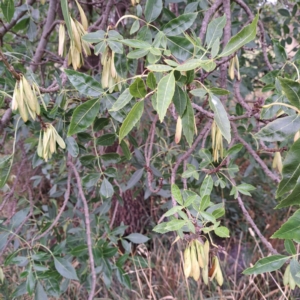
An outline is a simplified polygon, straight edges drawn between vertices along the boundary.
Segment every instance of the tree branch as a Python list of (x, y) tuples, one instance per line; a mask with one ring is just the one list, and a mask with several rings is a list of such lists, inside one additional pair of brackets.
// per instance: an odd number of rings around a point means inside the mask
[(80, 176), (74, 164), (70, 161), (67, 164), (67, 166), (71, 167), (74, 173), (76, 179), (80, 197), (81, 197), (84, 207), (85, 223), (86, 227), (87, 243), (89, 255), (92, 281), (91, 288), (91, 289), (88, 300), (93, 300), (94, 298), (95, 291), (96, 285), (96, 275), (94, 263), (94, 258), (92, 250), (91, 228), (90, 223), (90, 218), (88, 204), (84, 194), (83, 189), (81, 182)]
[(59, 0), (51, 0), (49, 6), (46, 23), (43, 28), (43, 32), (39, 43), (33, 58), (32, 60), (33, 64), (31, 64), (31, 68), (32, 72), (35, 72), (37, 68), (36, 64), (40, 63), (41, 60), (45, 49), (48, 42), (48, 38), (50, 34), (54, 28), (53, 24), (56, 16), (56, 11), (57, 1)]

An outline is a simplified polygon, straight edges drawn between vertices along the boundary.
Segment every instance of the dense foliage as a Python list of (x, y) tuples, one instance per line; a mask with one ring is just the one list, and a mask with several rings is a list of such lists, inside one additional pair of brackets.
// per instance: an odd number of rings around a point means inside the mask
[[(248, 228), (261, 251), (250, 268), (249, 262), (243, 265), (243, 274), (251, 276), (276, 271), (277, 298), (300, 286), (300, 267), (298, 256), (300, 210), (293, 209), (299, 204), (300, 184), (300, 86), (298, 41), (300, 36), (299, 7), (296, 1), (273, 4), (265, 2), (234, 0), (197, 1), (165, 0), (129, 1), (29, 0), (25, 1), (3, 0), (0, 4), (0, 109), (0, 198), (0, 280), (3, 299), (13, 299), (27, 295), (39, 300), (69, 296), (73, 299), (92, 299), (112, 295), (116, 279), (128, 290), (134, 291), (130, 268), (158, 268), (142, 256), (134, 256), (134, 245), (150, 242), (158, 234), (169, 237), (173, 246), (178, 243), (176, 263), (182, 266), (180, 271), (192, 286), (194, 281), (203, 283), (202, 290), (209, 289), (211, 294), (215, 291), (228, 290), (230, 285), (221, 267), (221, 261), (228, 238), (234, 239)], [(259, 213), (272, 214), (283, 207), (281, 220), (276, 218), (272, 234), (265, 236), (265, 225)], [(166, 295), (151, 289), (151, 297), (159, 299)], [(269, 242), (268, 238), (284, 240), (284, 245)], [(166, 248), (171, 245), (166, 241), (161, 246)], [(187, 287), (189, 298), (194, 298)]]

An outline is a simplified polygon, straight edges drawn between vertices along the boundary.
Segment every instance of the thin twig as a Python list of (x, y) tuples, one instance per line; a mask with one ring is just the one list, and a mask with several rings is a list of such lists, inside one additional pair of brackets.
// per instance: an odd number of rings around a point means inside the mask
[(95, 292), (96, 284), (96, 275), (94, 263), (94, 258), (92, 248), (93, 250), (92, 244), (91, 233), (90, 218), (88, 204), (86, 198), (84, 194), (80, 176), (74, 164), (70, 161), (67, 164), (67, 166), (71, 167), (73, 170), (77, 183), (78, 190), (84, 206), (85, 223), (86, 227), (87, 243), (89, 255), (91, 272), (91, 276), (92, 280), (91, 289), (88, 300), (93, 300)]

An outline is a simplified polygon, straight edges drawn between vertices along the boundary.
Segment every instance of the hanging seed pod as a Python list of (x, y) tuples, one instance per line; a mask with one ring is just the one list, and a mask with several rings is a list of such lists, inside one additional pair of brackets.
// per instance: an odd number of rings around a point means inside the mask
[(78, 2), (79, 1), (75, 0), (79, 11), (82, 25), (85, 31), (87, 31), (88, 27), (88, 21), (86, 16), (81, 6)]
[(61, 23), (59, 26), (59, 40), (58, 55), (62, 57), (63, 57), (64, 53), (65, 41), (65, 28), (64, 24)]
[(235, 79), (234, 78), (234, 67), (235, 61), (233, 57), (230, 61), (228, 70), (228, 74), (231, 80)]
[(235, 55), (233, 59), (234, 59), (235, 64), (237, 72), (237, 80), (240, 81), (240, 77), (239, 64), (239, 60), (237, 55)]
[(197, 281), (198, 281), (200, 277), (200, 270), (197, 259), (196, 249), (194, 241), (193, 241), (191, 245), (191, 258), (192, 270), (190, 276), (192, 276), (196, 282)]
[(180, 142), (182, 134), (182, 120), (180, 116), (178, 116), (177, 121), (176, 127), (175, 138), (175, 143), (178, 144)]
[(281, 174), (282, 172), (283, 165), (282, 160), (281, 153), (279, 152), (275, 152), (275, 155), (274, 156), (272, 165), (273, 169), (277, 169)]
[(289, 284), (290, 270), (290, 265), (288, 265), (285, 270), (283, 278), (283, 284), (286, 286), (290, 285)]
[(203, 245), (199, 242), (201, 241), (195, 240), (195, 244), (197, 252), (197, 259), (199, 267), (204, 268), (204, 252)]
[(223, 275), (222, 272), (218, 258), (217, 259), (218, 263), (218, 267), (217, 272), (215, 277), (217, 282), (219, 286), (222, 286), (224, 281)]
[(190, 276), (192, 269), (191, 254), (191, 250), (189, 246), (185, 249), (184, 254), (184, 273), (186, 278), (188, 278)]

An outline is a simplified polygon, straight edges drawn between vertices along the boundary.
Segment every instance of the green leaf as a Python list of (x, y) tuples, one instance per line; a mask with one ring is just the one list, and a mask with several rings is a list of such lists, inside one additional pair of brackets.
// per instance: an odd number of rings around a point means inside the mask
[(183, 206), (177, 206), (179, 205), (173, 207), (164, 214), (164, 217), (168, 217), (173, 215), (177, 213), (182, 210)]
[(113, 186), (111, 184), (106, 178), (104, 178), (101, 184), (100, 190), (100, 194), (105, 198), (109, 198), (113, 196), (114, 192)]
[(154, 90), (156, 87), (156, 80), (155, 76), (153, 72), (150, 72), (147, 77), (146, 82), (147, 86), (151, 89)]
[(58, 272), (59, 274), (68, 279), (75, 280), (79, 280), (78, 278), (75, 270), (71, 263), (67, 260), (63, 258), (58, 257), (54, 257), (54, 260), (55, 268)]
[(189, 99), (187, 100), (186, 109), (182, 117), (182, 122), (183, 134), (184, 134), (189, 145), (190, 146), (191, 146), (193, 142), (193, 138), (195, 133), (195, 121), (194, 112), (191, 103), (191, 102)]
[(79, 132), (81, 132), (88, 128), (94, 121), (96, 117), (99, 112), (100, 107), (100, 103), (99, 99), (93, 99), (95, 100), (90, 100), (82, 104), (75, 109), (73, 114), (72, 117), (68, 132), (68, 136), (70, 136)]
[(12, 155), (5, 155), (1, 157), (0, 158), (0, 188), (4, 187), (4, 186), (8, 179), (11, 169), (13, 161), (13, 159)]
[(228, 228), (224, 227), (225, 226), (221, 226), (217, 228), (214, 231), (216, 235), (222, 238), (226, 238), (230, 237), (230, 236)]
[(111, 50), (116, 53), (122, 54), (123, 52), (123, 47), (122, 43), (116, 41), (110, 40), (108, 40), (108, 44)]
[(167, 65), (157, 64), (153, 65), (148, 65), (147, 68), (148, 69), (151, 71), (158, 72), (167, 72), (173, 70), (173, 68)]
[(148, 237), (139, 233), (130, 233), (132, 234), (128, 234), (130, 235), (123, 237), (131, 241), (132, 243), (139, 244), (147, 242), (149, 239)]
[(168, 36), (175, 36), (179, 35), (184, 31), (191, 27), (193, 24), (197, 16), (197, 13), (189, 13), (187, 14), (181, 15), (167, 23), (163, 28), (163, 32)]
[(275, 59), (276, 61), (281, 63), (285, 63), (287, 59), (287, 55), (285, 49), (281, 44), (279, 40), (272, 40), (273, 44), (273, 47), (275, 55)]
[(276, 209), (282, 208), (284, 207), (288, 207), (294, 205), (300, 205), (300, 187), (299, 180), (298, 180), (295, 187), (290, 195), (289, 195), (278, 204), (275, 208)]
[(32, 295), (35, 286), (36, 280), (32, 271), (32, 269), (30, 269), (30, 272), (29, 270), (26, 282), (26, 289), (29, 295)]
[(14, 4), (14, 0), (6, 0), (2, 1), (0, 5), (1, 5), (1, 9), (5, 19), (8, 23), (11, 21), (14, 15), (15, 9)]
[(133, 97), (140, 98), (142, 98), (146, 96), (146, 94), (147, 94), (145, 85), (144, 81), (140, 78), (139, 77), (130, 85), (129, 89), (130, 93)]
[(166, 226), (167, 222), (163, 222), (157, 225), (153, 228), (153, 231), (163, 234), (168, 232), (172, 230), (166, 229)]
[(299, 240), (300, 238), (300, 209), (298, 209), (280, 228), (280, 229), (275, 232), (271, 237), (271, 238), (290, 239), (295, 239)]
[(35, 300), (48, 300), (47, 294), (46, 293), (41, 283), (38, 281), (36, 286), (35, 293)]
[(254, 266), (243, 271), (243, 274), (247, 275), (256, 274), (261, 274), (267, 272), (271, 272), (277, 270), (283, 266), (283, 265), (289, 258), (288, 256), (280, 255), (274, 255), (258, 260)]
[(279, 185), (276, 193), (276, 197), (279, 197), (288, 192), (294, 188), (298, 179), (300, 175), (300, 159), (299, 155), (300, 151), (300, 139), (298, 139), (292, 146), (290, 150), (287, 154), (285, 159), (283, 163), (282, 177), (283, 177)]
[(282, 88), (283, 91), (290, 102), (291, 104), (299, 109), (300, 109), (300, 83), (296, 81), (291, 80), (286, 78), (278, 77), (278, 79)]
[(71, 27), (71, 22), (69, 14), (68, 5), (68, 0), (61, 0), (61, 7), (63, 15), (67, 28), (70, 39), (72, 39), (73, 35), (72, 26)]
[(239, 49), (246, 44), (252, 41), (256, 36), (257, 25), (259, 17), (258, 13), (254, 19), (253, 19), (252, 23), (243, 28), (242, 30), (230, 39), (228, 43), (223, 50), (219, 57), (223, 57), (231, 55), (233, 53)]
[(138, 59), (145, 56), (149, 53), (149, 49), (137, 49), (132, 51), (127, 54), (127, 58), (132, 59)]
[(227, 113), (224, 107), (219, 98), (211, 94), (209, 100), (210, 107), (214, 112), (214, 119), (216, 123), (222, 134), (227, 141), (229, 144), (231, 140), (230, 125), (230, 124)]
[(287, 136), (295, 134), (296, 132), (300, 130), (300, 116), (298, 115), (293, 115), (291, 116), (283, 117), (276, 120), (268, 124), (264, 127), (257, 133), (254, 135), (258, 138), (262, 140), (270, 142), (281, 141), (285, 141)]
[(82, 35), (82, 40), (83, 40), (90, 43), (98, 43), (104, 40), (106, 32), (103, 30), (99, 30), (91, 33), (88, 33), (83, 36)]
[(79, 153), (79, 149), (78, 145), (76, 141), (73, 137), (69, 136), (70, 137), (67, 137), (65, 141), (66, 143), (67, 150), (70, 154), (73, 157), (77, 157)]
[(184, 202), (184, 207), (188, 207), (193, 204), (196, 200), (197, 199), (199, 199), (199, 196), (196, 194), (194, 194), (186, 198), (186, 200)]
[(120, 40), (120, 42), (130, 47), (134, 48), (149, 49), (151, 48), (151, 44), (147, 42), (135, 39), (123, 39), (125, 40)]
[(236, 187), (237, 191), (241, 193), (242, 194), (250, 196), (252, 195), (248, 192), (253, 190), (257, 189), (253, 186), (249, 184), (243, 183), (237, 186)]
[(241, 143), (239, 143), (233, 146), (229, 149), (228, 150), (227, 149), (226, 156), (233, 156), (237, 154), (238, 152), (242, 150), (243, 146)]
[(130, 30), (130, 35), (131, 35), (138, 31), (140, 27), (140, 23), (139, 20), (135, 20), (133, 24), (132, 25), (131, 29)]
[(288, 239), (287, 238), (284, 242), (284, 245), (287, 252), (291, 255), (296, 255), (297, 251), (296, 252), (296, 248), (293, 241)]
[(200, 67), (203, 62), (203, 60), (199, 59), (191, 59), (189, 60), (188, 60), (182, 64), (177, 66), (176, 69), (176, 70), (181, 71), (186, 71), (193, 70)]
[(109, 146), (113, 145), (113, 144), (116, 139), (116, 135), (114, 134), (105, 134), (103, 135), (98, 138), (97, 137), (96, 143), (97, 145), (104, 146)]
[(212, 191), (213, 187), (213, 181), (211, 176), (209, 175), (207, 175), (203, 181), (200, 188), (200, 196), (203, 197), (206, 195), (210, 195)]
[(192, 90), (191, 89), (190, 93), (195, 96), (198, 97), (202, 98), (203, 97), (208, 93), (208, 91), (204, 89), (200, 88)]
[(121, 93), (117, 100), (113, 105), (111, 109), (108, 110), (110, 111), (118, 111), (128, 104), (132, 98), (132, 93), (131, 95), (130, 91), (128, 87), (122, 94)]
[(144, 99), (143, 101), (137, 102), (133, 107), (125, 119), (120, 129), (119, 136), (119, 144), (125, 136), (130, 132), (135, 125), (140, 119), (143, 113), (144, 109)]
[(168, 37), (167, 43), (169, 49), (174, 57), (181, 61), (185, 61), (191, 57), (193, 56), (194, 50), (194, 46), (189, 40), (184, 37), (175, 36), (173, 37)]
[(230, 93), (228, 90), (220, 88), (213, 87), (211, 88), (210, 89), (210, 93), (217, 95), (221, 95), (219, 96), (225, 95), (229, 95)]
[(209, 206), (210, 202), (210, 195), (204, 195), (203, 197), (202, 195), (200, 202), (199, 211), (203, 211), (202, 212)]
[(64, 72), (68, 75), (67, 76), (73, 86), (83, 95), (93, 97), (98, 97), (103, 93), (103, 89), (101, 87), (100, 83), (97, 81), (92, 77), (83, 73), (77, 72), (73, 70), (65, 69), (64, 68)]
[(225, 27), (226, 23), (226, 17), (224, 14), (224, 16), (217, 18), (213, 19), (208, 25), (206, 35), (205, 44), (207, 45), (207, 49), (210, 49), (215, 41), (221, 38), (223, 34), (223, 28)]
[(124, 155), (128, 161), (129, 160), (130, 160), (132, 156), (131, 153), (131, 152), (127, 144), (123, 139), (120, 144), (122, 150)]
[(189, 169), (182, 173), (182, 178), (187, 178), (191, 177), (196, 175), (194, 174), (197, 174), (196, 176), (197, 178), (197, 175), (199, 176), (198, 172), (195, 170)]
[(174, 94), (175, 88), (175, 79), (174, 74), (172, 71), (171, 73), (165, 76), (159, 81), (157, 89), (157, 110), (159, 117), (160, 121), (162, 122), (166, 114), (168, 108), (172, 100)]
[(177, 202), (178, 203), (181, 205), (183, 205), (183, 201), (182, 196), (180, 190), (176, 184), (172, 184), (171, 189), (171, 191), (172, 195)]
[(186, 92), (183, 91), (181, 87), (179, 87), (176, 83), (175, 87), (175, 91), (172, 100), (175, 106), (176, 110), (180, 117), (182, 117), (186, 109), (188, 96)]
[(186, 221), (184, 220), (179, 220), (175, 219), (170, 221), (166, 223), (166, 229), (169, 231), (175, 231), (181, 229), (186, 223)]
[(150, 23), (157, 19), (157, 18), (160, 14), (162, 10), (163, 6), (162, 0), (147, 0), (144, 12), (145, 18), (148, 23)]

